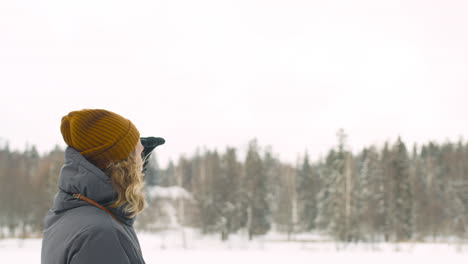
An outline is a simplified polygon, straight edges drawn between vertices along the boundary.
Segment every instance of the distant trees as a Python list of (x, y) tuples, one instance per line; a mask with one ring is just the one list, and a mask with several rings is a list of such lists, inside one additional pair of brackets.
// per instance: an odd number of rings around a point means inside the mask
[(352, 241), (351, 225), (352, 207), (352, 184), (353, 184), (351, 172), (351, 157), (349, 152), (346, 148), (346, 135), (343, 130), (339, 130), (337, 134), (338, 140), (338, 145), (336, 149), (331, 149), (326, 158), (325, 163), (320, 173), (320, 177), (323, 184), (319, 194), (318, 203), (318, 210), (317, 225), (319, 229), (324, 229), (336, 239), (343, 241)]
[(243, 207), (242, 204), (242, 191), (241, 186), (242, 168), (241, 163), (238, 161), (236, 149), (232, 148), (227, 148), (225, 153), (221, 156), (221, 172), (220, 176), (216, 182), (216, 196), (220, 205), (220, 208), (218, 224), (218, 230), (221, 234), (221, 239), (227, 241), (229, 234), (237, 232), (242, 226), (242, 215), (241, 211)]
[[(227, 240), (232, 233), (241, 232), (251, 239), (273, 230), (287, 234), (289, 239), (293, 239), (296, 232), (316, 231), (325, 232), (337, 241), (348, 242), (399, 241), (437, 239), (451, 236), (467, 239), (468, 209), (468, 145), (461, 140), (455, 143), (447, 142), (440, 144), (432, 142), (409, 148), (400, 137), (394, 142), (387, 142), (381, 147), (369, 146), (356, 153), (352, 153), (347, 146), (347, 136), (343, 129), (337, 132), (337, 144), (321, 160), (311, 160), (306, 151), (294, 165), (281, 162), (270, 147), (261, 148), (256, 140), (250, 140), (245, 153), (239, 153), (237, 148), (228, 147), (222, 151), (199, 149), (191, 156), (180, 156), (176, 162), (171, 161), (165, 168), (160, 168), (155, 157), (151, 158), (145, 178), (146, 187), (181, 187), (192, 196), (191, 202), (176, 202), (175, 210), (180, 217), (180, 224), (200, 229), (204, 233), (216, 233), (223, 240)], [(11, 151), (7, 144), (0, 147), (0, 236), (29, 236), (41, 233), (44, 216), (52, 204), (57, 188), (57, 180), (63, 160), (63, 151), (58, 148), (41, 156), (34, 147), (28, 147), (23, 152)], [(149, 211), (136, 220), (143, 223), (137, 227), (152, 226), (148, 222), (159, 214)]]
[(24, 152), (11, 151), (7, 145), (0, 149), (0, 228), (0, 237), (11, 236), (27, 237), (39, 234), (43, 226), (43, 221), (48, 209), (52, 206), (53, 200), (53, 196), (56, 190), (59, 171), (63, 162), (63, 151), (57, 148), (41, 157), (34, 146), (27, 147)]
[(320, 179), (319, 170), (318, 166), (313, 166), (311, 162), (307, 153), (305, 153), (302, 161), (297, 169), (297, 183), (298, 213), (299, 226), (300, 231), (305, 230), (312, 230), (316, 228), (316, 219), (318, 212), (317, 200), (318, 200), (317, 196), (321, 186)]
[(394, 228), (397, 241), (409, 240), (412, 236), (412, 211), (413, 207), (412, 192), (410, 181), (410, 162), (405, 144), (398, 138), (393, 149), (393, 154), (391, 159), (393, 170), (392, 178), (393, 184), (393, 196), (394, 200), (390, 211), (393, 218), (394, 216)]
[(291, 239), (293, 234), (297, 231), (298, 217), (298, 213), (296, 183), (296, 176), (295, 172), (294, 167), (288, 165), (284, 165), (280, 167), (279, 173), (280, 173), (276, 186), (278, 187), (276, 195), (272, 197), (274, 201), (272, 203), (274, 209), (273, 214), (274, 218), (273, 219), (277, 231), (287, 233), (289, 239)]
[(249, 145), (245, 162), (244, 182), (243, 187), (245, 196), (243, 198), (245, 206), (244, 208), (246, 217), (246, 226), (248, 233), (249, 239), (252, 239), (256, 235), (262, 235), (269, 231), (271, 224), (271, 213), (268, 202), (268, 190), (267, 186), (268, 180), (266, 170), (259, 152), (259, 148), (256, 140), (252, 140)]
[(356, 163), (357, 163), (356, 180), (353, 193), (353, 213), (352, 222), (353, 230), (352, 235), (354, 240), (372, 242), (379, 240), (379, 236), (384, 233), (385, 214), (384, 205), (385, 207), (384, 184), (384, 178), (383, 169), (381, 165), (379, 154), (374, 146), (369, 148), (365, 148), (357, 158)]

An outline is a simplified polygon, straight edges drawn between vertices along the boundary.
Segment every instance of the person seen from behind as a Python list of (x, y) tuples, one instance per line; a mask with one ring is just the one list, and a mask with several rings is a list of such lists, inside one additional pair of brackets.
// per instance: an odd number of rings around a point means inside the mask
[(41, 264), (145, 264), (138, 239), (133, 226), (137, 214), (143, 211), (146, 205), (143, 192), (144, 180), (143, 168), (146, 163), (145, 159), (156, 146), (164, 143), (163, 138), (140, 138), (140, 133), (131, 121), (113, 112), (101, 109), (85, 109), (77, 111), (72, 111), (61, 119), (61, 132), (66, 145), (64, 164), (60, 171), (58, 182), (58, 191), (54, 198), (53, 208), (48, 211), (45, 218), (41, 251)]

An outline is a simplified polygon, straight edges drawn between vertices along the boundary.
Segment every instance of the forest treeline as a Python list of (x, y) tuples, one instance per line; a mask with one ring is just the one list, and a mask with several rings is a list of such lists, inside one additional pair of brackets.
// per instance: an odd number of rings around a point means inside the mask
[[(302, 154), (295, 165), (280, 161), (271, 147), (261, 147), (255, 139), (249, 142), (247, 152), (241, 156), (238, 149), (229, 147), (223, 150), (198, 150), (189, 157), (182, 156), (164, 168), (159, 168), (156, 160), (152, 159), (145, 176), (146, 186), (182, 187), (192, 195), (194, 201), (183, 204), (184, 217), (181, 224), (199, 229), (204, 233), (219, 233), (222, 239), (227, 239), (230, 234), (243, 231), (251, 238), (274, 230), (291, 235), (302, 232), (318, 231), (329, 235), (337, 241), (349, 242), (410, 241), (425, 241), (430, 239), (451, 238), (466, 239), (468, 224), (468, 145), (462, 141), (439, 143), (433, 142), (409, 147), (399, 138), (380, 147), (369, 146), (354, 154), (347, 147), (347, 137), (343, 130), (337, 132), (337, 144), (320, 160), (311, 160), (307, 153)], [(23, 236), (40, 235), (45, 214), (51, 206), (55, 194), (58, 175), (63, 162), (63, 150), (57, 147), (47, 154), (39, 155), (34, 146), (22, 151), (11, 151), (6, 144), (0, 148), (0, 228), (0, 236)], [(137, 228), (151, 226), (143, 213)]]

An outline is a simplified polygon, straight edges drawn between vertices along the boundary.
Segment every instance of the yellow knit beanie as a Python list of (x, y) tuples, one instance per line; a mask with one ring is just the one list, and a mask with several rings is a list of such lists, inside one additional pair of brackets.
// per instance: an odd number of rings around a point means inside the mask
[(98, 167), (102, 169), (106, 168), (110, 161), (121, 161), (128, 157), (135, 147), (139, 139), (140, 133), (130, 121), (115, 113), (101, 109), (84, 109), (77, 111), (72, 111), (67, 115), (62, 117), (61, 124), (61, 132), (65, 142), (68, 146), (72, 147), (82, 154), (85, 158)]

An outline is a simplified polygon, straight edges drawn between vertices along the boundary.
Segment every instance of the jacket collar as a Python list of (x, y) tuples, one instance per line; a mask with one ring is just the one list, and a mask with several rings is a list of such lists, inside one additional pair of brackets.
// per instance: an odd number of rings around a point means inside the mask
[(73, 197), (73, 193), (79, 193), (100, 204), (105, 207), (122, 223), (132, 226), (136, 217), (131, 218), (124, 212), (123, 207), (113, 208), (107, 206), (117, 197), (117, 193), (115, 192), (110, 179), (103, 171), (91, 163), (75, 149), (71, 147), (67, 147), (65, 151), (65, 159), (63, 167), (61, 169), (58, 184), (59, 191), (55, 197), (54, 202), (53, 211), (57, 213), (63, 211), (82, 206), (91, 205), (85, 201)]

